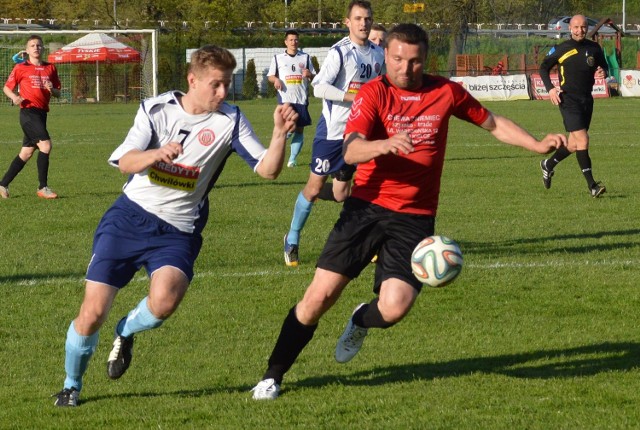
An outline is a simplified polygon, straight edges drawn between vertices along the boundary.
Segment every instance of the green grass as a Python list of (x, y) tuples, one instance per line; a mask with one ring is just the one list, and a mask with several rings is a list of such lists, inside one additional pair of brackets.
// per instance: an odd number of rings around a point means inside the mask
[[(0, 370), (0, 428), (190, 428), (553, 429), (624, 429), (638, 426), (640, 393), (638, 314), (640, 249), (638, 143), (640, 99), (596, 100), (591, 151), (595, 175), (609, 190), (600, 200), (590, 198), (574, 156), (557, 167), (552, 190), (543, 189), (537, 155), (498, 143), (489, 133), (453, 119), (436, 231), (457, 239), (465, 255), (465, 268), (457, 281), (444, 289), (425, 289), (408, 318), (388, 331), (372, 331), (358, 357), (344, 366), (333, 361), (334, 344), (354, 306), (371, 298), (372, 269), (353, 282), (319, 326), (316, 335), (287, 376), (281, 398), (274, 402), (254, 402), (248, 391), (261, 376), (285, 314), (301, 296), (312, 276), (314, 262), (339, 212), (338, 204), (318, 203), (303, 233), (300, 268), (288, 269), (282, 264), (281, 239), (289, 224), (294, 200), (307, 179), (307, 168), (286, 169), (276, 182), (261, 181), (238, 157), (232, 157), (213, 192), (211, 216), (194, 281), (180, 309), (162, 328), (138, 335), (132, 367), (120, 381), (109, 381), (104, 367), (115, 322), (147, 293), (147, 281), (142, 274), (119, 294), (87, 374), (79, 409), (55, 408), (49, 396), (60, 389), (64, 376), (64, 341), (67, 328), (77, 312), (83, 293), (83, 276), (89, 258), (93, 231), (103, 212), (117, 196), (126, 178), (105, 162), (109, 154), (121, 142), (133, 120), (136, 105), (54, 106), (48, 120), (54, 144), (49, 183), (62, 197), (55, 201), (37, 200), (35, 161), (29, 163), (11, 186), (12, 198), (0, 202)], [(546, 101), (488, 103), (488, 107), (521, 123), (535, 135), (562, 130), (559, 112)], [(21, 138), (16, 109), (0, 107), (0, 168), (2, 174), (18, 150)], [(269, 139), (273, 100), (240, 103), (262, 138)], [(309, 160), (313, 128), (307, 129), (301, 160)], [(318, 118), (319, 105), (314, 100), (312, 118)]]

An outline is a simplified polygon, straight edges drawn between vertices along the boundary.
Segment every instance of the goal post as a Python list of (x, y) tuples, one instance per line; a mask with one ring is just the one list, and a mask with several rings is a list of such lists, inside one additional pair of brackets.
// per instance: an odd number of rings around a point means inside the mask
[[(88, 34), (97, 33), (105, 34), (134, 49), (140, 53), (140, 62), (107, 61), (98, 63), (94, 61), (82, 62), (55, 62), (62, 85), (60, 99), (52, 98), (51, 103), (84, 103), (98, 102), (103, 103), (135, 101), (158, 95), (157, 71), (158, 65), (157, 30), (149, 29), (127, 30), (110, 29), (96, 30), (63, 30), (35, 29), (33, 30), (0, 30), (0, 85), (4, 85), (15, 63), (12, 59), (13, 55), (24, 49), (29, 35), (37, 35), (42, 37), (45, 47), (44, 60), (48, 62), (48, 55)], [(10, 100), (2, 96), (0, 104), (10, 104)]]

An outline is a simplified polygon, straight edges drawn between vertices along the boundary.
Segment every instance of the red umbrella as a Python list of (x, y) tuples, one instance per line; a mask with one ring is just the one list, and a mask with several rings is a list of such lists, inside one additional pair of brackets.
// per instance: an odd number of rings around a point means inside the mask
[(99, 62), (123, 63), (140, 61), (140, 53), (132, 48), (103, 33), (90, 33), (52, 53), (48, 57), (48, 61), (52, 63), (73, 63), (96, 62), (96, 96), (98, 102), (100, 100), (99, 89), (99, 79), (98, 66)]

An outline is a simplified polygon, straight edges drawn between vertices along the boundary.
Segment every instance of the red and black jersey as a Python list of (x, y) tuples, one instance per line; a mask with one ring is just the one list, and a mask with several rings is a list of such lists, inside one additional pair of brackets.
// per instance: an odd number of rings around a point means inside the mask
[(35, 65), (28, 61), (16, 65), (9, 76), (5, 84), (12, 92), (18, 85), (20, 96), (24, 99), (21, 104), (20, 108), (38, 108), (49, 112), (49, 103), (51, 96), (51, 92), (45, 88), (45, 81), (50, 81), (55, 89), (61, 89), (61, 84), (55, 67), (52, 63), (43, 62), (39, 65)]
[(423, 75), (423, 84), (419, 90), (408, 91), (395, 87), (384, 77), (379, 77), (362, 86), (352, 106), (352, 111), (347, 123), (345, 134), (356, 132), (363, 135), (370, 141), (386, 139), (397, 133), (405, 131), (411, 136), (415, 151), (409, 154), (386, 154), (364, 163), (358, 164), (352, 191), (352, 196), (398, 212), (436, 216), (447, 138), (449, 117), (454, 116), (480, 126), (491, 114), (459, 84), (439, 76)]

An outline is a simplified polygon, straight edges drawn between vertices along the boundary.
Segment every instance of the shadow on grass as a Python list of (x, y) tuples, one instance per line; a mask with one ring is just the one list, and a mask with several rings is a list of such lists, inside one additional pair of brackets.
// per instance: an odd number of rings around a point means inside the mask
[(27, 274), (5, 275), (0, 277), (0, 286), (4, 285), (17, 286), (35, 286), (40, 285), (44, 282), (80, 282), (84, 283), (86, 272), (63, 273), (55, 274), (49, 273)]
[(640, 354), (640, 344), (627, 342), (625, 343), (605, 343), (565, 349), (546, 350), (515, 354), (472, 358), (441, 362), (409, 364), (383, 367), (373, 367), (369, 370), (356, 372), (346, 377), (322, 376), (303, 379), (291, 385), (295, 387), (317, 387), (333, 383), (338, 383), (349, 386), (372, 386), (400, 382), (407, 382), (415, 380), (428, 380), (469, 375), (479, 373), (496, 374), (525, 379), (544, 379), (586, 377), (609, 371), (627, 371), (637, 368)]
[(238, 183), (230, 183), (232, 182), (217, 184), (215, 185), (212, 192), (215, 193), (215, 189), (236, 188), (258, 187), (269, 186), (274, 186), (279, 187), (284, 186), (299, 185), (302, 187), (306, 185), (306, 181), (302, 181), (290, 180), (289, 181), (279, 180), (271, 181), (263, 179), (264, 180), (253, 181), (249, 181)]
[(508, 154), (510, 155), (488, 156), (460, 156), (456, 157), (456, 156), (447, 157), (446, 162), (452, 163), (455, 162), (467, 161), (488, 160), (496, 160), (517, 159), (532, 158), (532, 156), (528, 154)]
[(195, 398), (206, 397), (214, 395), (227, 393), (232, 394), (239, 392), (248, 392), (253, 387), (228, 387), (220, 386), (220, 387), (200, 389), (196, 390), (161, 391), (153, 392), (127, 392), (104, 395), (91, 396), (85, 397), (81, 395), (80, 402), (81, 405), (113, 399), (144, 398), (167, 397), (190, 397)]
[[(400, 382), (406, 382), (457, 377), (479, 373), (504, 375), (515, 378), (530, 379), (542, 379), (587, 377), (610, 371), (627, 371), (637, 368), (640, 354), (640, 343), (606, 343), (565, 349), (547, 350), (516, 354), (472, 358), (441, 362), (417, 363), (380, 367), (374, 367), (345, 376), (322, 375), (303, 379), (297, 382), (287, 383), (286, 392), (295, 391), (303, 387), (321, 387), (336, 383), (347, 386), (374, 386)], [(197, 398), (226, 393), (230, 394), (245, 393), (249, 396), (249, 391), (253, 386), (223, 386), (194, 390), (163, 391), (135, 393), (129, 392), (106, 395), (90, 396), (82, 399), (82, 404), (115, 398), (139, 398), (173, 396)], [(257, 371), (256, 382), (259, 376)]]
[[(551, 253), (556, 252), (581, 254), (596, 251), (606, 251), (637, 248), (639, 246), (638, 239), (632, 236), (640, 234), (640, 229), (601, 231), (588, 233), (556, 235), (543, 237), (528, 237), (502, 241), (490, 242), (480, 242), (466, 241), (462, 242), (462, 248), (463, 252), (470, 252), (494, 255), (511, 255), (515, 252), (522, 254), (531, 253), (539, 253), (540, 249), (522, 248), (518, 248), (516, 252), (514, 248), (526, 245), (540, 245), (546, 253)], [(614, 243), (594, 244), (575, 246), (563, 246), (561, 241), (588, 240), (595, 239), (616, 238), (618, 237), (622, 238)]]

